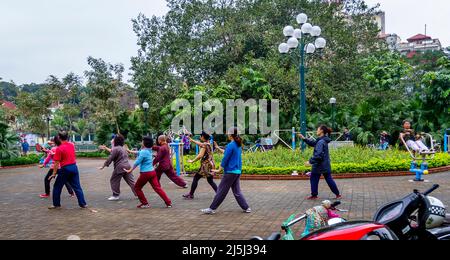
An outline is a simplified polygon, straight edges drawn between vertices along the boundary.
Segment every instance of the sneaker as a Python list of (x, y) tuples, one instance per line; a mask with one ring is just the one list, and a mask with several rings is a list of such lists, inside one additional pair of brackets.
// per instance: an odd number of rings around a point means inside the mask
[(190, 187), (186, 184), (183, 188), (184, 189), (188, 189)]
[(50, 197), (51, 196), (46, 194), (42, 194), (38, 196), (41, 198), (46, 199)]
[(208, 215), (212, 215), (216, 213), (215, 211), (209, 208), (207, 209), (205, 209), (201, 210), (202, 213)]
[(75, 194), (70, 194), (69, 197), (71, 198), (75, 198), (76, 197)]
[(148, 204), (142, 204), (136, 207), (139, 209), (149, 209), (150, 207), (150, 205)]
[(108, 201), (119, 201), (120, 199), (120, 197), (118, 196), (110, 196), (112, 197), (108, 198)]
[(316, 200), (320, 199), (316, 196), (311, 196), (306, 199), (308, 200)]
[(336, 195), (336, 200), (338, 200), (342, 199), (342, 195), (338, 195), (337, 197)]
[(249, 214), (252, 213), (252, 210), (253, 209), (249, 208), (243, 212)]
[(80, 206), (81, 209), (87, 209), (88, 207), (88, 205), (83, 205), (85, 206)]
[(173, 208), (172, 207), (172, 205), (167, 205), (166, 207), (169, 209)]
[(194, 196), (190, 194), (186, 194), (186, 195), (181, 196), (187, 200), (193, 200), (194, 198)]
[(51, 206), (47, 208), (50, 210), (57, 210), (61, 209), (60, 205), (59, 207), (53, 206)]

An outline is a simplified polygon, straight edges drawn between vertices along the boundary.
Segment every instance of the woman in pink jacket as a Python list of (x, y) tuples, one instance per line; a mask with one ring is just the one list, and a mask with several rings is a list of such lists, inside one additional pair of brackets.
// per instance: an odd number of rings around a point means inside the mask
[[(50, 196), (50, 181), (51, 183), (50, 177), (52, 176), (53, 172), (53, 166), (54, 168), (53, 161), (53, 157), (55, 153), (56, 149), (61, 143), (58, 137), (54, 137), (49, 143), (50, 144), (52, 148), (46, 151), (47, 155), (47, 156), (43, 164), (38, 167), (43, 168), (50, 163), (50, 169), (45, 177), (44, 182), (45, 189), (45, 193), (40, 195), (41, 198), (49, 198)], [(75, 197), (74, 192), (70, 185), (66, 183), (66, 187), (69, 193), (70, 197)]]

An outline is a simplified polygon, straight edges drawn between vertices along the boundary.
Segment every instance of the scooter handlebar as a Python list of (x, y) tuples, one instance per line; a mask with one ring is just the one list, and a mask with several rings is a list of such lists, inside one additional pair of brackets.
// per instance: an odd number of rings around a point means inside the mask
[(331, 208), (335, 208), (340, 205), (341, 205), (341, 202), (339, 201), (334, 202), (332, 205), (331, 203)]
[(437, 184), (436, 184), (434, 185), (433, 186), (433, 187), (424, 193), (422, 194), (425, 196), (427, 196), (436, 190), (441, 186)]

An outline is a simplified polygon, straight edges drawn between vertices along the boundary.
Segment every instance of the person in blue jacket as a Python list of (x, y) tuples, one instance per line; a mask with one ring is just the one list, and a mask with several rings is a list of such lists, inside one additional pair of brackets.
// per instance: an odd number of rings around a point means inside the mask
[(317, 133), (318, 139), (316, 140), (308, 139), (300, 134), (299, 136), (305, 143), (314, 148), (314, 152), (313, 156), (309, 161), (304, 164), (307, 166), (312, 166), (311, 178), (310, 179), (312, 192), (310, 197), (308, 197), (308, 200), (314, 200), (318, 199), (319, 192), (318, 191), (319, 182), (322, 175), (323, 175), (328, 185), (332, 191), (336, 195), (336, 199), (342, 198), (339, 190), (332, 176), (331, 164), (328, 145), (331, 141), (330, 135), (332, 130), (326, 126), (322, 125), (317, 129)]
[(210, 207), (201, 211), (205, 214), (214, 214), (218, 208), (223, 202), (228, 194), (230, 189), (232, 189), (234, 196), (244, 213), (250, 213), (252, 212), (240, 188), (240, 179), (242, 172), (242, 149), (243, 141), (238, 132), (238, 128), (231, 128), (228, 132), (228, 137), (230, 142), (227, 146), (224, 152), (224, 156), (220, 168), (212, 172), (219, 173), (223, 171), (223, 176), (215, 197)]

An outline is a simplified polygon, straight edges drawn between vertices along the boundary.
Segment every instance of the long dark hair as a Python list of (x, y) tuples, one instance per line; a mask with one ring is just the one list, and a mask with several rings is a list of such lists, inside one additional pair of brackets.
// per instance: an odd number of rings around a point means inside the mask
[(321, 130), (322, 130), (325, 136), (330, 136), (332, 132), (332, 129), (326, 126), (327, 125), (322, 125), (318, 128)]
[(240, 135), (239, 134), (238, 128), (236, 127), (231, 128), (228, 132), (229, 134), (238, 145), (239, 146), (241, 147), (243, 145), (243, 141)]
[(58, 135), (54, 137), (52, 141), (54, 142), (56, 146), (60, 146), (62, 144), (60, 139)]

